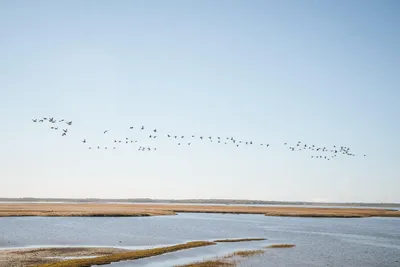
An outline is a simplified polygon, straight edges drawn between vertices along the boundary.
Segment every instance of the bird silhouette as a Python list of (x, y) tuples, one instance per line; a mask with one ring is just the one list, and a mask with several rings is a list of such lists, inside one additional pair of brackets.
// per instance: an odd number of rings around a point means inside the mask
[(86, 139), (85, 139), (81, 142), (86, 143)]
[(37, 119), (32, 119), (33, 122), (37, 122)]
[(68, 122), (65, 122), (69, 125), (72, 125), (72, 121)]
[(107, 130), (105, 130), (104, 133), (105, 134), (109, 131)]

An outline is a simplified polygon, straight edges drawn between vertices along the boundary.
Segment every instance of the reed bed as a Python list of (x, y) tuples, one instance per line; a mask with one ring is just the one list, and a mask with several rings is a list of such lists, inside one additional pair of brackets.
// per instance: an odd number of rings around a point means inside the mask
[(265, 238), (241, 238), (239, 239), (222, 239), (214, 240), (213, 242), (219, 243), (228, 242), (241, 242), (258, 241), (262, 241), (267, 239)]
[(213, 242), (199, 241), (188, 242), (188, 243), (165, 247), (159, 248), (140, 250), (120, 253), (104, 256), (93, 258), (81, 259), (67, 260), (59, 262), (54, 263), (42, 264), (34, 266), (36, 267), (88, 267), (94, 265), (100, 265), (109, 264), (113, 262), (116, 262), (128, 260), (133, 260), (155, 256), (173, 252), (186, 249), (206, 246), (213, 245), (217, 244)]
[(266, 251), (262, 250), (248, 250), (246, 251), (238, 251), (231, 254), (231, 256), (235, 256), (244, 258), (262, 254)]
[(93, 203), (78, 203), (74, 204), (70, 203), (17, 203), (2, 203), (0, 206), (0, 217), (11, 216), (105, 216), (109, 217), (126, 216), (145, 216), (168, 215), (174, 215), (179, 212), (190, 213), (210, 213), (233, 214), (259, 214), (267, 216), (315, 217), (348, 218), (373, 217), (400, 217), (400, 211), (388, 209), (344, 208), (283, 207), (281, 206), (244, 206), (190, 205), (168, 204), (125, 204)]
[(267, 248), (291, 248), (296, 246), (293, 244), (273, 244), (275, 245), (271, 245), (264, 247)]

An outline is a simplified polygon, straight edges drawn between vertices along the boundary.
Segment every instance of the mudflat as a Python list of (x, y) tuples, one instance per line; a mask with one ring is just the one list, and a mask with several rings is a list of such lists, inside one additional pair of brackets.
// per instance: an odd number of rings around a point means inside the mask
[(260, 206), (208, 205), (191, 205), (169, 204), (119, 204), (97, 203), (25, 203), (21, 204), (11, 203), (0, 203), (0, 217), (15, 216), (86, 216), (90, 217), (101, 216), (115, 217), (122, 216), (146, 216), (169, 215), (174, 215), (179, 212), (184, 213), (219, 213), (242, 214), (263, 214), (267, 216), (282, 216), (305, 217), (328, 217), (349, 218), (372, 217), (400, 217), (400, 211), (388, 209), (350, 208), (330, 208), (306, 207)]

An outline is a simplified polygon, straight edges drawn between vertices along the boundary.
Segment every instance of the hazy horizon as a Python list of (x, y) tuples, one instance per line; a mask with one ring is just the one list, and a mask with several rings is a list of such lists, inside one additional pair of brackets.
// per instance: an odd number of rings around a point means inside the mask
[[(300, 201), (302, 200), (296, 201), (297, 200), (292, 201), (270, 200), (248, 199), (231, 199), (227, 198), (221, 199), (215, 199), (211, 198), (203, 199), (178, 198), (163, 199), (159, 198), (100, 198), (95, 198), (97, 197), (89, 198), (73, 198), (63, 197), (65, 198), (57, 197), (46, 197), (42, 198), (34, 197), (17, 197), (1, 198), (0, 196), (0, 203), (2, 199), (17, 200), (26, 199), (43, 200), (41, 199), (48, 200), (58, 200), (56, 199), (65, 200), (63, 199), (70, 200), (113, 200), (111, 201), (118, 200), (140, 200), (144, 203), (146, 203), (142, 200), (148, 200), (152, 202), (157, 201), (182, 201), (186, 200), (191, 201), (218, 201), (222, 202), (227, 201), (242, 201), (247, 202), (245, 201), (264, 202), (273, 202), (278, 204), (281, 203), (306, 203), (327, 204), (381, 204), (400, 205), (400, 203), (392, 202), (329, 202), (307, 201)], [(197, 202), (192, 202), (195, 203)]]
[[(0, 2), (0, 118), (2, 124), (0, 158), (0, 197), (75, 198), (230, 199), (253, 199), (273, 201), (354, 202), (399, 203), (400, 125), (396, 122), (400, 116), (400, 36), (400, 1), (381, 1), (208, 1), (14, 1), (6, 0)], [(196, 140), (191, 145), (179, 146), (163, 138), (167, 133), (178, 135), (226, 136), (271, 145), (267, 148), (258, 146), (237, 147)], [(309, 151), (290, 152), (283, 144), (287, 142), (294, 146), (298, 141), (315, 146), (349, 146), (356, 156), (341, 156), (329, 161), (312, 159)], [(131, 138), (158, 149), (147, 153), (138, 151), (134, 145), (118, 145), (116, 150), (88, 150), (88, 146), (114, 146), (111, 140)], [(61, 129), (53, 131), (48, 123), (33, 123), (32, 118), (51, 117), (73, 121), (67, 136), (61, 136)], [(143, 125), (148, 129), (157, 128), (160, 136), (150, 143), (139, 129)]]

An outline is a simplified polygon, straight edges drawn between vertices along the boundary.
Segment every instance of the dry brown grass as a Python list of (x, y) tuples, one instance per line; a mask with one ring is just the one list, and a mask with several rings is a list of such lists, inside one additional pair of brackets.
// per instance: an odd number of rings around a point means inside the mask
[(190, 205), (168, 204), (110, 204), (88, 203), (79, 203), (75, 204), (67, 203), (60, 204), (46, 203), (34, 203), (24, 204), (4, 203), (0, 205), (0, 217), (5, 216), (111, 216), (142, 216), (165, 215), (173, 215), (179, 212), (208, 213), (254, 214), (263, 214), (267, 216), (285, 216), (308, 217), (327, 217), (348, 218), (371, 217), (375, 216), (386, 217), (400, 217), (400, 211), (385, 209), (339, 208), (317, 208), (295, 207), (269, 206), (246, 206)]
[(21, 266), (28, 266), (61, 261), (62, 259), (56, 257), (64, 257), (75, 256), (73, 257), (102, 256), (109, 255), (117, 253), (121, 253), (129, 251), (129, 250), (113, 248), (104, 248), (70, 247), (63, 247), (59, 248), (38, 248), (10, 249), (0, 250), (0, 267)]
[(168, 210), (154, 209), (145, 205), (137, 206), (132, 206), (128, 204), (105, 204), (83, 203), (76, 204), (68, 203), (62, 204), (44, 203), (12, 204), (0, 204), (0, 217), (13, 216), (63, 216), (102, 217), (129, 217), (144, 216), (167, 215), (175, 215), (176, 213)]
[(259, 241), (266, 240), (266, 238), (242, 238), (240, 239), (224, 239), (214, 240), (213, 242), (221, 243), (226, 242), (244, 242), (255, 241)]
[(216, 260), (211, 260), (196, 262), (188, 264), (178, 265), (174, 267), (231, 267), (235, 266), (235, 263), (233, 262), (228, 261), (219, 259), (214, 259)]
[(267, 246), (264, 248), (291, 248), (296, 246), (293, 244), (274, 244), (272, 245)]
[(213, 242), (197, 241), (182, 244), (159, 248), (140, 250), (121, 253), (98, 257), (95, 258), (83, 259), (67, 260), (59, 262), (39, 265), (36, 265), (36, 267), (86, 267), (94, 265), (100, 265), (109, 264), (113, 262), (117, 262), (127, 260), (134, 260), (142, 258), (150, 257), (181, 250), (198, 247), (213, 245), (217, 244)]
[(238, 262), (235, 258), (235, 257), (244, 258), (252, 257), (253, 256), (262, 254), (266, 251), (262, 250), (249, 250), (247, 251), (239, 251), (229, 254), (222, 258), (217, 258), (213, 260), (209, 260), (196, 262), (187, 264), (180, 265), (174, 266), (177, 267), (230, 267), (237, 266)]
[(238, 251), (231, 254), (231, 256), (235, 256), (242, 257), (242, 258), (249, 257), (262, 254), (266, 251), (262, 250), (249, 250), (247, 251)]

